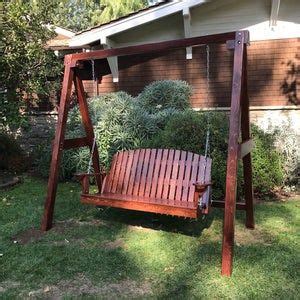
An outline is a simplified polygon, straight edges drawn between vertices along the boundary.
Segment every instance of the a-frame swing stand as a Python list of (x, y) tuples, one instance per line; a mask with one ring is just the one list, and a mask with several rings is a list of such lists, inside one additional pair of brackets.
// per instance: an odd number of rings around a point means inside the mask
[[(93, 144), (94, 134), (91, 120), (89, 115), (87, 101), (84, 94), (84, 90), (79, 71), (80, 62), (88, 60), (99, 60), (114, 56), (121, 56), (164, 51), (180, 48), (208, 44), (226, 44), (227, 49), (234, 51), (233, 66), (232, 91), (231, 96), (230, 121), (226, 181), (226, 190), (225, 201), (213, 202), (213, 206), (225, 208), (224, 213), (222, 260), (222, 274), (230, 277), (232, 270), (234, 239), (235, 209), (240, 209), (246, 211), (246, 228), (254, 228), (252, 179), (251, 152), (253, 145), (250, 135), (249, 104), (247, 89), (247, 45), (249, 41), (249, 33), (245, 31), (234, 32), (155, 43), (114, 49), (100, 50), (89, 52), (65, 55), (65, 69), (58, 116), (58, 121), (53, 145), (49, 179), (43, 218), (41, 227), (43, 231), (49, 230), (52, 226), (53, 215), (58, 181), (58, 174), (60, 161), (63, 150), (87, 146), (91, 149)], [(64, 139), (71, 93), (73, 83), (76, 92), (86, 136), (73, 139)], [(245, 203), (236, 203), (237, 171), (239, 158), (243, 160), (243, 167), (245, 198)], [(92, 160), (98, 189), (101, 192), (102, 178), (100, 170), (98, 148), (94, 148)]]

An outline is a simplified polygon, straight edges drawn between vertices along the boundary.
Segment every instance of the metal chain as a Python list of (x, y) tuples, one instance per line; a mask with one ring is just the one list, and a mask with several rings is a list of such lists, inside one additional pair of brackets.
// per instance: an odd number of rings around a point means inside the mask
[[(90, 174), (91, 174), (92, 166), (93, 155), (95, 150), (96, 144), (97, 134), (97, 130), (94, 134), (93, 144), (92, 147), (91, 151), (90, 156), (88, 167), (87, 173)], [(91, 62), (92, 68), (92, 73), (93, 83), (95, 80), (95, 65), (94, 60), (89, 61)], [(94, 111), (94, 120), (96, 120), (96, 115)]]
[[(209, 104), (210, 90), (210, 50), (209, 45), (206, 45), (206, 106), (207, 108)], [(210, 126), (211, 128), (210, 119), (210, 113), (208, 113), (207, 116), (207, 132), (206, 136), (205, 153), (205, 157), (211, 156), (210, 155)]]
[[(208, 109), (209, 104), (210, 92), (210, 49), (208, 43), (206, 46), (206, 102), (205, 104)], [(207, 119), (207, 129), (205, 147), (205, 158), (204, 175), (203, 182), (205, 182), (205, 177), (207, 165), (207, 158), (210, 157), (210, 129), (211, 125), (210, 118), (210, 113), (208, 110)], [(200, 199), (199, 197), (199, 202), (198, 204), (201, 209), (203, 205), (202, 201), (203, 195)], [(207, 190), (207, 194), (208, 192), (210, 197), (209, 201), (211, 202), (211, 194), (210, 185)]]

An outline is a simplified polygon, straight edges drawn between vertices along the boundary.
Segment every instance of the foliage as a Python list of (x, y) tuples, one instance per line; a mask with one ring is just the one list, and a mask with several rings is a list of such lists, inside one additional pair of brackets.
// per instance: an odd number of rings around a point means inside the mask
[(0, 192), (0, 248), (1, 258), (0, 279), (1, 285), (0, 298), (5, 299), (28, 298), (29, 294), (38, 299), (53, 298), (67, 299), (74, 298), (111, 299), (119, 298), (142, 299), (296, 299), (300, 293), (299, 270), (296, 266), (299, 259), (299, 232), (300, 198), (285, 201), (256, 204), (255, 215), (256, 226), (254, 230), (247, 230), (244, 225), (245, 217), (244, 212), (237, 212), (235, 231), (235, 251), (233, 275), (229, 278), (220, 276), (221, 234), (223, 211), (215, 208), (207, 218), (194, 221), (159, 215), (153, 218), (153, 214), (115, 209), (103, 209), (81, 204), (78, 198), (80, 186), (71, 182), (59, 184), (55, 209), (55, 228), (43, 234), (39, 232), (40, 223), (44, 205), (46, 184), (44, 180), (25, 176), (23, 183), (10, 190)]
[[(89, 103), (90, 112), (97, 137), (97, 143), (100, 153), (100, 159), (104, 168), (108, 169), (113, 155), (118, 151), (143, 147), (162, 148), (170, 148), (190, 151), (201, 154), (205, 153), (205, 142), (208, 123), (210, 124), (210, 150), (213, 161), (212, 170), (212, 176), (214, 184), (213, 192), (214, 198), (222, 198), (225, 192), (225, 186), (229, 123), (227, 114), (219, 112), (196, 112), (189, 108), (188, 101), (191, 89), (184, 81), (159, 81), (148, 85), (135, 99), (124, 92), (106, 94), (93, 99)], [(253, 153), (253, 181), (254, 189), (257, 194), (264, 195), (269, 193), (277, 186), (281, 186), (283, 182), (282, 156), (275, 149), (276, 134), (266, 134), (255, 126), (252, 127), (257, 145)], [(65, 152), (62, 164), (61, 178), (70, 178), (75, 172), (88, 170), (89, 152), (85, 149), (77, 149)], [(82, 136), (83, 132), (78, 109), (76, 106), (70, 113), (67, 130), (70, 138)], [(42, 151), (40, 170), (48, 173), (48, 168), (50, 153), (50, 146), (47, 151)], [(241, 196), (243, 188), (241, 165), (238, 170), (238, 192)], [(158, 95), (158, 100), (151, 95)], [(180, 106), (180, 101), (186, 104)]]
[(25, 170), (28, 166), (28, 160), (24, 152), (21, 148), (17, 142), (13, 137), (9, 135), (4, 133), (0, 133), (0, 170), (7, 170), (12, 172), (19, 173)]
[(61, 26), (70, 30), (77, 31), (84, 30), (92, 26), (102, 24), (130, 13), (140, 9), (146, 7), (148, 1), (142, 0), (116, 0), (112, 1), (106, 0), (84, 0), (86, 1), (78, 0), (55, 0), (57, 5), (56, 10), (56, 14), (53, 21), (55, 25)]
[(145, 87), (143, 91), (138, 95), (138, 100), (144, 108), (152, 113), (155, 113), (167, 108), (176, 109), (182, 110), (190, 107), (189, 99), (192, 93), (191, 86), (184, 81), (177, 80), (175, 85), (173, 80), (163, 80), (161, 81), (156, 81), (152, 83)]
[[(207, 118), (210, 117), (210, 142), (211, 156), (213, 160), (212, 169), (212, 179), (214, 183), (213, 190), (213, 196), (217, 199), (223, 196), (225, 192), (225, 187), (226, 169), (229, 125), (227, 115), (221, 112), (211, 113), (200, 113), (193, 111), (187, 110), (170, 117), (164, 129), (151, 139), (145, 142), (145, 146), (154, 147), (171, 148), (190, 151), (201, 154), (205, 153), (205, 141), (207, 126)], [(253, 125), (253, 133), (256, 144), (256, 148), (253, 152), (253, 181), (254, 191), (261, 196), (268, 194), (276, 187), (282, 185), (283, 181), (282, 156), (275, 149), (275, 136), (271, 134), (265, 133), (256, 126)], [(240, 166), (238, 173), (238, 192), (242, 193), (242, 171)]]
[(31, 101), (43, 96), (48, 96), (58, 83), (56, 80), (61, 70), (61, 64), (57, 59), (52, 51), (48, 51), (45, 47), (47, 41), (53, 36), (53, 32), (45, 26), (51, 21), (51, 17), (53, 10), (53, 3), (45, 0), (37, 1), (29, 1), (13, 0), (5, 4), (4, 26), (0, 28), (0, 41), (3, 46), (3, 53), (0, 58), (0, 63), (2, 68), (0, 76), (1, 85), (3, 90), (0, 96), (0, 126), (13, 125), (19, 126), (23, 122), (25, 115), (21, 113), (24, 109), (26, 101)]
[[(156, 91), (161, 94), (161, 98), (165, 105), (154, 113), (151, 106), (141, 105), (140, 96), (135, 98), (123, 92), (105, 94), (90, 100), (89, 103), (90, 114), (94, 125), (94, 130), (97, 137), (97, 144), (99, 149), (101, 162), (104, 168), (108, 168), (110, 164), (113, 154), (123, 149), (131, 149), (141, 147), (144, 142), (156, 134), (160, 128), (163, 128), (170, 116), (179, 112), (179, 109), (163, 107), (172, 106), (166, 101), (170, 101), (169, 90), (165, 89), (165, 85), (157, 82)], [(70, 178), (75, 172), (87, 170), (89, 158), (89, 152), (85, 149), (78, 149), (65, 152), (63, 156), (60, 175), (61, 179)], [(67, 133), (70, 138), (83, 135), (83, 130), (78, 107), (75, 107), (69, 114)], [(49, 167), (51, 146), (47, 146), (40, 150), (39, 169), (43, 176), (47, 175)], [(173, 81), (173, 94), (176, 98), (176, 87), (187, 86), (187, 84), (180, 81)], [(181, 97), (183, 93), (180, 87), (178, 90)], [(190, 95), (186, 93), (187, 98)], [(167, 84), (171, 85), (171, 81)], [(185, 90), (190, 90), (185, 87)]]

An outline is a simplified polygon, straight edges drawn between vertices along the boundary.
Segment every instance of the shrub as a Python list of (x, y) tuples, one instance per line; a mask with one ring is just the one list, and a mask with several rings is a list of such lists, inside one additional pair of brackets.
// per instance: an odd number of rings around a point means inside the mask
[[(213, 197), (217, 199), (225, 195), (225, 188), (227, 153), (229, 125), (228, 116), (224, 113), (200, 113), (188, 110), (170, 117), (165, 127), (154, 137), (150, 140), (146, 141), (144, 145), (150, 147), (172, 148), (182, 150), (192, 151), (203, 155), (205, 148), (205, 139), (207, 127), (207, 119), (210, 114), (210, 126), (211, 138), (210, 142), (211, 154), (213, 161), (212, 167), (213, 193)], [(283, 180), (282, 163), (282, 157), (274, 148), (275, 139), (274, 135), (265, 133), (256, 126), (253, 126), (253, 133), (256, 144), (256, 148), (253, 152), (253, 181), (254, 191), (261, 196), (268, 194), (277, 186), (281, 185)], [(238, 194), (242, 194), (242, 170), (240, 165), (238, 171)]]
[(169, 108), (179, 110), (183, 110), (190, 107), (189, 99), (192, 93), (191, 86), (187, 82), (178, 80), (163, 80), (161, 81), (156, 81), (152, 83), (145, 87), (143, 91), (139, 94), (138, 99), (142, 107), (146, 110), (151, 113), (155, 113), (161, 110)]
[(276, 137), (276, 133), (267, 133), (258, 128), (256, 125), (252, 125), (252, 132), (255, 143), (255, 147), (253, 151), (252, 159), (253, 163), (253, 180), (254, 190), (257, 194), (264, 195), (270, 194), (274, 189), (276, 187), (283, 185), (284, 177), (283, 160), (283, 156), (280, 154), (275, 145)]
[(24, 171), (27, 169), (28, 165), (28, 159), (26, 159), (26, 155), (17, 142), (13, 137), (5, 133), (0, 133), (0, 169), (10, 171), (15, 173), (19, 173)]

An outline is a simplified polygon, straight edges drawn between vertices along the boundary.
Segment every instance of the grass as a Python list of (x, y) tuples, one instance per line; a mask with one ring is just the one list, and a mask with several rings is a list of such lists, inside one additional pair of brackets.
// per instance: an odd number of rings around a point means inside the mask
[[(270, 202), (256, 205), (256, 229), (252, 231), (246, 230), (243, 224), (244, 218), (243, 213), (237, 213), (236, 240), (233, 277), (229, 278), (220, 276), (220, 262), (222, 219), (222, 211), (215, 210), (208, 218), (196, 222), (177, 218), (111, 209), (103, 209), (81, 205), (79, 201), (79, 186), (74, 183), (65, 183), (59, 185), (55, 214), (55, 228), (43, 235), (31, 229), (39, 227), (43, 208), (46, 185), (44, 181), (26, 176), (24, 183), (8, 191), (0, 191), (0, 280), (0, 298), (32, 298), (85, 296), (105, 298), (195, 298), (214, 299), (218, 298), (255, 299), (297, 299), (299, 295), (299, 256), (300, 198), (282, 202)], [(33, 235), (32, 240), (27, 240)]]

